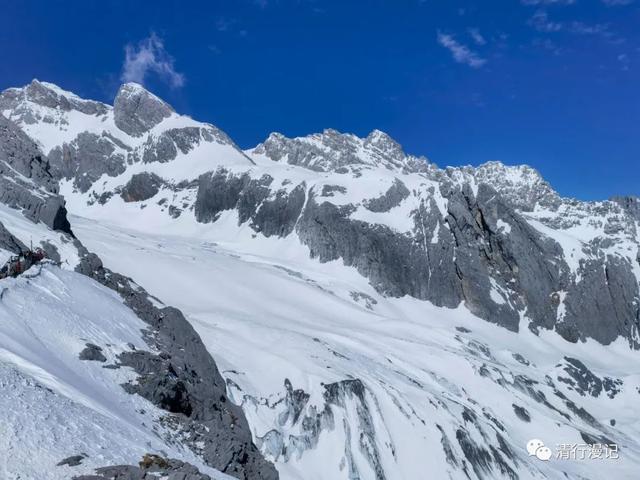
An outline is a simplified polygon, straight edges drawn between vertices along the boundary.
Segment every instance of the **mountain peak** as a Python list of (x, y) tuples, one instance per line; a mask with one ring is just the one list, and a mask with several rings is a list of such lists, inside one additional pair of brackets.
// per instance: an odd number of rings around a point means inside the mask
[(67, 111), (73, 109), (75, 104), (83, 101), (75, 94), (65, 90), (54, 84), (33, 79), (29, 84), (21, 88), (17, 88), (9, 89), (3, 92), (3, 96), (15, 98), (49, 108), (55, 108)]
[(38, 80), (34, 78), (31, 82), (26, 88), (29, 92), (43, 92), (45, 91), (49, 94), (53, 95), (57, 97), (64, 97), (70, 99), (80, 99), (80, 97), (74, 93), (63, 89), (57, 85), (52, 83)]
[(468, 181), (471, 177), (477, 184), (484, 183), (490, 185), (500, 192), (509, 202), (517, 208), (524, 211), (531, 211), (538, 205), (552, 207), (556, 206), (560, 200), (559, 195), (541, 175), (537, 170), (527, 165), (507, 165), (499, 161), (490, 161), (477, 166), (449, 167), (445, 170), (449, 176), (456, 181)]
[(33, 79), (29, 84), (19, 88), (8, 88), (0, 93), (0, 111), (7, 111), (11, 120), (20, 126), (33, 125), (43, 122), (49, 125), (66, 123), (65, 115), (69, 112), (75, 110), (88, 115), (103, 115), (109, 110), (108, 106), (100, 102), (83, 99), (77, 95), (61, 88), (55, 84)]
[(174, 111), (172, 107), (158, 97), (147, 90), (142, 85), (131, 82), (122, 85), (119, 90), (114, 101), (114, 119), (117, 126), (123, 131), (132, 136), (138, 137), (158, 124), (164, 119), (172, 115)]
[(267, 139), (253, 150), (254, 154), (264, 155), (274, 161), (285, 161), (290, 164), (298, 165), (317, 171), (328, 171), (360, 166), (381, 167), (394, 170), (423, 171), (427, 164), (426, 159), (413, 157), (405, 153), (400, 144), (393, 139), (387, 134), (379, 130), (372, 131), (365, 139), (350, 133), (343, 133), (328, 127), (321, 132), (302, 137), (289, 138), (279, 133), (271, 133)]
[(386, 133), (375, 128), (364, 140), (365, 145), (370, 145), (378, 149), (394, 159), (401, 159), (407, 155), (404, 152), (401, 145)]

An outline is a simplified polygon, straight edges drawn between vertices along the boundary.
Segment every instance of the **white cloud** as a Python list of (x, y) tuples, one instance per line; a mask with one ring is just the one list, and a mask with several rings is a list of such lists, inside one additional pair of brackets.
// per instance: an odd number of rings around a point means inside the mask
[(597, 36), (612, 44), (620, 44), (625, 42), (625, 39), (621, 37), (610, 29), (610, 25), (605, 23), (589, 24), (580, 21), (562, 22), (552, 21), (544, 9), (538, 9), (527, 23), (540, 32), (546, 33), (565, 32), (570, 34), (590, 36)]
[(623, 53), (617, 56), (617, 60), (621, 63), (622, 67), (621, 66), (622, 70), (627, 71), (629, 70), (629, 66), (630, 60), (628, 55)]
[(439, 32), (437, 37), (438, 43), (450, 51), (455, 61), (459, 63), (465, 64), (473, 68), (480, 68), (486, 63), (486, 59), (482, 58), (478, 54), (456, 40), (453, 35), (445, 34)]
[(569, 31), (572, 33), (587, 35), (606, 35), (609, 30), (609, 26), (606, 24), (592, 24), (592, 25), (577, 21), (575, 21), (570, 23), (569, 27)]
[(529, 20), (529, 24), (537, 30), (541, 32), (555, 32), (559, 31), (563, 29), (563, 25), (558, 22), (551, 21), (546, 11), (539, 8)]
[(472, 38), (477, 45), (484, 45), (487, 43), (486, 40), (482, 35), (477, 28), (471, 28), (470, 30), (469, 28), (469, 33)]
[(185, 76), (175, 70), (173, 57), (171, 57), (165, 49), (162, 39), (158, 37), (154, 32), (149, 37), (141, 41), (136, 45), (129, 44), (125, 46), (125, 59), (122, 70), (121, 80), (125, 82), (133, 82), (144, 84), (145, 80), (149, 73), (155, 74), (164, 81), (174, 88), (183, 86), (185, 82)]

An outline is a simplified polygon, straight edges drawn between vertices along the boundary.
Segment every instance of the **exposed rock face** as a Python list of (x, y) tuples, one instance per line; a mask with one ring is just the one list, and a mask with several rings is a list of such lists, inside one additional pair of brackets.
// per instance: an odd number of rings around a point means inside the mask
[(66, 218), (66, 212), (64, 199), (58, 195), (57, 183), (51, 174), (49, 165), (33, 141), (4, 116), (0, 115), (0, 202), (12, 207), (22, 209), (27, 217), (36, 222), (41, 221), (53, 229), (71, 233), (70, 226)]
[(601, 378), (594, 374), (584, 363), (577, 359), (569, 357), (565, 357), (566, 364), (564, 365), (563, 369), (569, 377), (557, 376), (558, 380), (569, 385), (571, 389), (577, 391), (580, 395), (584, 396), (588, 394), (594, 397), (598, 397), (604, 390), (609, 398), (614, 398), (620, 391), (623, 384), (622, 380), (608, 377)]
[(618, 203), (623, 209), (640, 222), (640, 197), (632, 196), (618, 196), (611, 199), (614, 202)]
[(156, 175), (145, 172), (133, 175), (129, 181), (121, 191), (121, 196), (125, 202), (135, 202), (147, 200), (155, 196), (158, 192), (163, 183), (162, 179)]
[(127, 83), (120, 88), (114, 102), (114, 117), (116, 125), (123, 131), (134, 137), (139, 137), (173, 113), (173, 109), (167, 104), (137, 84), (133, 83)]
[(217, 220), (220, 213), (225, 210), (233, 209), (239, 201), (242, 192), (249, 180), (248, 176), (236, 176), (231, 174), (225, 170), (220, 170), (211, 174), (204, 174), (199, 178), (198, 193), (195, 205), (195, 213), (196, 217), (199, 222), (205, 223)]
[(250, 220), (252, 228), (268, 237), (274, 235), (282, 237), (291, 233), (301, 213), (306, 197), (304, 184), (297, 186), (290, 191), (283, 189), (273, 192), (269, 189), (272, 179), (268, 175), (258, 179), (251, 179), (249, 175), (235, 175), (225, 170), (219, 170), (214, 173), (202, 175), (199, 179), (198, 192), (194, 208), (195, 214), (198, 221), (205, 223), (217, 220), (222, 211), (238, 208), (240, 223)]
[[(350, 478), (373, 478), (383, 480), (387, 479), (382, 464), (377, 440), (376, 423), (380, 421), (378, 406), (360, 379), (348, 379), (324, 385), (323, 399), (325, 404), (320, 408), (309, 404), (310, 395), (301, 389), (294, 389), (290, 381), (286, 378), (284, 384), (285, 390), (284, 397), (270, 405), (266, 402), (268, 407), (277, 411), (278, 427), (269, 431), (258, 439), (258, 445), (267, 456), (287, 462), (292, 459), (301, 457), (305, 451), (312, 450), (317, 447), (321, 434), (338, 429), (343, 431), (345, 440), (343, 456)], [(245, 395), (243, 400), (262, 405), (266, 404), (264, 399), (249, 398)], [(356, 456), (365, 458), (367, 472), (355, 460)], [(299, 432), (293, 435), (292, 431)]]
[(582, 278), (569, 291), (565, 299), (566, 313), (563, 320), (556, 329), (568, 340), (575, 341), (582, 337), (581, 333), (586, 332), (601, 343), (607, 344), (613, 341), (619, 336), (634, 338), (640, 324), (640, 312), (637, 300), (639, 293), (637, 279), (630, 264), (615, 256), (607, 255), (597, 260), (590, 260), (584, 263)]
[(511, 167), (498, 162), (492, 161), (476, 167), (449, 168), (445, 170), (447, 176), (455, 180), (468, 181), (471, 177), (478, 184), (484, 183), (493, 186), (512, 207), (524, 211), (532, 211), (536, 204), (548, 207), (558, 206), (561, 202), (560, 197), (535, 169), (525, 165)]
[(154, 480), (160, 478), (164, 478), (168, 480), (211, 480), (210, 476), (202, 473), (193, 465), (174, 459), (166, 459), (153, 455), (146, 455), (138, 466), (128, 465), (120, 465), (103, 467), (96, 469), (96, 475), (82, 475), (73, 477), (73, 480)]
[(365, 201), (364, 204), (367, 209), (374, 212), (386, 212), (400, 205), (402, 201), (409, 197), (410, 192), (404, 184), (400, 180), (396, 179), (391, 187), (384, 194), (379, 197)]
[(22, 242), (18, 239), (10, 232), (6, 228), (4, 225), (0, 224), (0, 248), (16, 254), (26, 251), (28, 247)]
[(114, 140), (106, 136), (101, 136), (87, 132), (83, 132), (72, 142), (56, 148), (49, 155), (49, 159), (55, 173), (58, 178), (74, 179), (74, 184), (81, 192), (85, 192), (104, 174), (115, 176), (124, 171), (124, 156), (120, 153), (116, 153), (117, 145)]
[[(436, 273), (441, 283), (432, 290), (424, 272), (429, 272), (429, 260), (426, 252), (421, 249), (420, 245), (408, 236), (398, 234), (388, 227), (349, 219), (350, 206), (339, 207), (328, 202), (318, 203), (312, 194), (308, 201), (296, 229), (299, 237), (303, 243), (309, 247), (311, 256), (317, 258), (322, 262), (342, 259), (346, 265), (353, 266), (363, 275), (367, 277), (378, 290), (388, 295), (397, 296), (409, 295), (422, 299), (430, 300), (439, 305), (452, 307), (458, 304), (461, 298), (461, 288), (452, 280), (456, 273), (452, 270)], [(448, 255), (446, 250), (440, 254)], [(453, 277), (447, 279), (447, 273)]]
[(89, 343), (87, 343), (85, 348), (80, 352), (79, 356), (80, 360), (106, 362), (106, 358), (102, 352), (102, 348), (96, 345)]

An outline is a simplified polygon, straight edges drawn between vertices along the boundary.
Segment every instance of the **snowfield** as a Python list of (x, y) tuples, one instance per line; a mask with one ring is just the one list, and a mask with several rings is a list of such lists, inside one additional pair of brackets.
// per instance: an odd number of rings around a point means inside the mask
[[(135, 379), (135, 375), (127, 368), (103, 368), (114, 364), (117, 354), (133, 348), (146, 349), (141, 333), (144, 323), (127, 308), (117, 294), (82, 275), (46, 264), (34, 266), (21, 277), (5, 279), (0, 282), (0, 453), (0, 478), (8, 480), (29, 479), (69, 479), (72, 475), (91, 474), (95, 468), (113, 464), (137, 464), (145, 453), (150, 452), (188, 459), (214, 478), (230, 478), (208, 469), (188, 450), (163, 440), (165, 432), (154, 422), (164, 413), (140, 397), (129, 395), (118, 385)], [(88, 342), (101, 348), (107, 362), (81, 361), (78, 356)], [(56, 466), (62, 459), (82, 454), (87, 456), (79, 467)]]
[[(465, 478), (464, 467), (473, 478), (503, 478), (512, 469), (521, 478), (602, 478), (606, 475), (632, 479), (640, 467), (640, 426), (635, 409), (640, 386), (640, 370), (635, 353), (622, 340), (606, 347), (591, 341), (571, 345), (552, 332), (531, 333), (524, 323), (517, 334), (475, 318), (464, 307), (445, 309), (407, 297), (396, 299), (379, 296), (362, 276), (338, 262), (322, 264), (309, 259), (308, 251), (294, 239), (268, 239), (238, 225), (231, 212), (212, 226), (202, 226), (198, 238), (175, 229), (172, 235), (154, 234), (72, 216), (71, 220), (77, 235), (90, 249), (99, 253), (108, 267), (133, 277), (161, 300), (183, 310), (204, 341), (228, 381), (230, 393), (243, 406), (259, 446), (275, 462), (283, 479), (347, 479), (355, 469), (363, 479), (378, 478), (376, 468), (381, 468), (388, 479)], [(546, 463), (526, 455), (525, 445), (530, 438), (541, 438), (549, 445), (585, 442), (582, 433), (614, 439), (620, 446), (619, 460), (552, 460)], [(581, 394), (556, 377), (564, 376), (565, 357), (580, 359), (594, 374), (622, 380), (620, 390), (612, 399), (603, 391), (596, 397)], [(316, 419), (327, 405), (326, 386), (347, 379), (361, 379), (366, 391), (363, 397), (347, 394), (343, 402), (332, 403), (333, 422), (319, 421), (318, 437), (311, 440), (302, 418)], [(503, 441), (504, 472), (489, 460), (487, 470), (466, 463), (459, 438), (467, 436), (480, 448)], [(292, 420), (289, 408), (295, 395), (286, 395), (285, 380), (310, 396), (299, 408), (298, 420)], [(531, 421), (525, 421), (515, 413), (515, 406), (525, 408)], [(546, 399), (535, 399), (527, 382)], [(445, 444), (453, 452), (447, 459)]]

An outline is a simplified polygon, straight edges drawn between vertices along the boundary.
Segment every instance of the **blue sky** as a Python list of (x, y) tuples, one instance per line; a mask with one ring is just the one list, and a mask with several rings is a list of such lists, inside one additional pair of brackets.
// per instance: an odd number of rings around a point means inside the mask
[(364, 136), (375, 127), (388, 132), (411, 153), (425, 155), (440, 166), (481, 163), (490, 160), (533, 165), (563, 194), (585, 199), (603, 199), (615, 194), (640, 194), (640, 0), (456, 0), (339, 1), (285, 0), (167, 1), (90, 1), (23, 0), (3, 3), (3, 27), (0, 31), (0, 89), (26, 84), (33, 78), (50, 81), (84, 96), (110, 102), (122, 80), (139, 80), (181, 112), (220, 126), (243, 147), (253, 146), (275, 130), (290, 136), (304, 135), (330, 127)]

